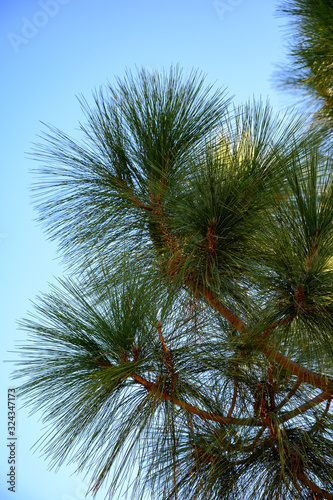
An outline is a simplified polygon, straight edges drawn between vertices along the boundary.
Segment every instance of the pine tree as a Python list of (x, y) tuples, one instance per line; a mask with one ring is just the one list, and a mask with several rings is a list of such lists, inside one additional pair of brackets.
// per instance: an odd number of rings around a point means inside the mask
[(320, 122), (330, 136), (333, 124), (333, 6), (332, 0), (283, 0), (278, 10), (283, 18), (289, 21), (287, 34), (290, 64), (286, 69), (285, 65), (278, 74), (278, 79), (281, 87), (297, 93), (305, 99), (310, 111), (316, 122)]
[(150, 73), (142, 69), (95, 93), (93, 105), (81, 99), (87, 122), (81, 125), (83, 138), (80, 143), (52, 126), (34, 153), (41, 164), (36, 192), (39, 216), (50, 237), (58, 240), (71, 274), (37, 301), (35, 315), (21, 323), (31, 337), (20, 349), (22, 364), (15, 375), (23, 378), (20, 394), (34, 410), (43, 410), (50, 429), (40, 444), (54, 467), (67, 460), (76, 462), (79, 470), (89, 470), (92, 492), (97, 493), (103, 483), (108, 484), (110, 493), (127, 486), (124, 479), (135, 472), (133, 498), (182, 499), (333, 499), (333, 416), (329, 406), (333, 395), (333, 194), (332, 163), (321, 144), (320, 129), (307, 130), (305, 118), (294, 113), (275, 115), (267, 103), (251, 102), (233, 109), (224, 91), (207, 86), (199, 72), (184, 75), (177, 67), (166, 73)]

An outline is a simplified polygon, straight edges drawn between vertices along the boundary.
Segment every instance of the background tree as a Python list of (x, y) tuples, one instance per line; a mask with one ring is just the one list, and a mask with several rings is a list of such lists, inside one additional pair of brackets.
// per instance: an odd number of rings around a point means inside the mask
[(290, 66), (282, 68), (278, 75), (278, 79), (281, 87), (300, 93), (310, 107), (313, 117), (331, 132), (333, 124), (333, 7), (331, 0), (283, 0), (279, 9), (281, 15), (285, 18), (286, 14), (289, 22), (287, 36), (289, 43), (289, 52)]
[(43, 409), (50, 427), (40, 444), (53, 465), (58, 467), (66, 460), (77, 462), (79, 470), (89, 469), (93, 493), (107, 480), (111, 493), (127, 484), (123, 480), (134, 469), (137, 473), (132, 496), (140, 499), (148, 490), (149, 498), (230, 499), (333, 499), (333, 417), (329, 407), (333, 394), (333, 210), (332, 161), (323, 152), (317, 131), (304, 131), (305, 119), (294, 114), (274, 115), (268, 104), (253, 102), (232, 110), (223, 90), (214, 92), (196, 71), (186, 76), (176, 68), (160, 75), (142, 70), (95, 94), (93, 106), (81, 99), (88, 123), (80, 125), (84, 138), (80, 144), (53, 127), (35, 153), (42, 164), (37, 190), (40, 219), (51, 237), (58, 239), (73, 275), (38, 300), (34, 317), (23, 322), (31, 340), (20, 348), (23, 360), (16, 376), (25, 377), (20, 393), (35, 410)]

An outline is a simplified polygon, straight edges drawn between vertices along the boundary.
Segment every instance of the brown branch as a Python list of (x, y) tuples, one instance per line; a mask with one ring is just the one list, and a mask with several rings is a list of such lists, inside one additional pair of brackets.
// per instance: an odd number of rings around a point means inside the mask
[(132, 191), (126, 183), (125, 183), (118, 177), (116, 181), (118, 187), (122, 189), (125, 194), (126, 198), (132, 202), (134, 206), (135, 206), (146, 211), (152, 212), (153, 208), (148, 205), (145, 204), (136, 198), (135, 197)]
[(327, 400), (327, 404), (326, 405), (325, 410), (322, 416), (328, 413), (328, 412), (332, 399), (328, 399), (330, 400)]
[(252, 443), (246, 446), (242, 451), (248, 451), (248, 449), (251, 449), (257, 444), (265, 429), (265, 428), (263, 425), (260, 430), (259, 430)]
[(255, 338), (253, 340), (254, 343), (258, 343), (262, 342), (267, 339), (268, 336), (277, 328), (291, 321), (291, 318), (287, 317), (288, 318), (283, 318), (282, 320), (265, 330), (262, 334)]
[[(307, 369), (302, 367), (285, 356), (274, 348), (268, 345), (264, 346), (263, 347), (262, 351), (267, 357), (275, 362), (297, 377), (302, 382), (307, 383), (322, 390), (333, 396), (333, 381), (327, 379), (323, 376), (314, 373)], [(193, 287), (200, 293), (213, 308), (221, 314), (238, 332), (242, 334), (246, 332), (247, 328), (246, 324), (217, 298), (214, 295), (204, 284)], [(290, 319), (283, 319), (283, 320), (264, 331), (256, 340), (260, 342), (266, 339), (273, 330)], [(168, 240), (172, 237), (168, 228), (164, 223), (163, 227), (163, 231)]]
[(227, 417), (231, 417), (234, 410), (237, 398), (238, 384), (238, 382), (236, 378), (234, 381), (234, 388), (233, 395), (232, 399), (231, 406), (227, 415)]
[(274, 361), (291, 373), (293, 374), (301, 381), (318, 388), (324, 392), (326, 392), (333, 397), (333, 382), (325, 377), (317, 374), (301, 366), (279, 352), (274, 348), (268, 345), (263, 349), (263, 353), (270, 359)]
[(199, 409), (190, 404), (183, 401), (159, 389), (155, 383), (149, 381), (134, 373), (130, 375), (134, 380), (144, 386), (148, 391), (155, 392), (158, 396), (175, 404), (186, 411), (192, 414), (196, 415), (205, 420), (213, 421), (226, 424), (242, 425), (255, 426), (260, 426), (262, 422), (252, 419), (242, 419), (230, 417), (225, 417)]
[(194, 449), (195, 458), (200, 462), (204, 464), (211, 463), (215, 462), (213, 457), (210, 453), (195, 445), (194, 446), (195, 451)]
[[(201, 294), (213, 308), (219, 312), (238, 332), (242, 334), (246, 333), (247, 325), (238, 317), (234, 313), (221, 303), (221, 301), (215, 297), (213, 293), (207, 288), (203, 285), (197, 287), (197, 289)], [(251, 340), (256, 343), (260, 343), (266, 339), (272, 331), (286, 323), (290, 321), (290, 318), (283, 318), (282, 320), (268, 328), (259, 336)], [(244, 335), (244, 341), (246, 338)]]
[[(282, 354), (274, 348), (268, 345), (264, 346), (262, 351), (267, 357), (275, 362), (297, 377), (301, 382), (305, 382), (326, 392), (333, 396), (333, 381), (328, 380), (324, 377), (314, 373), (307, 369), (302, 367)], [(238, 332), (242, 334), (246, 332), (247, 328), (246, 324), (217, 298), (214, 295), (204, 284), (196, 286), (196, 291), (200, 293), (213, 308), (221, 314)], [(290, 319), (285, 319), (265, 330), (256, 340), (260, 342), (266, 339), (273, 330)], [(167, 238), (171, 238), (170, 231), (164, 223), (164, 230), (167, 234)]]
[(333, 496), (326, 491), (326, 490), (322, 489), (314, 483), (302, 472), (298, 472), (297, 474), (297, 478), (306, 486), (317, 496), (314, 497), (318, 500), (321, 499), (333, 500)]
[(169, 353), (169, 350), (165, 342), (162, 332), (162, 322), (158, 321), (157, 321), (155, 325), (156, 329), (157, 328), (159, 335), (160, 342), (163, 350), (165, 353)]
[[(189, 413), (194, 414), (206, 420), (227, 424), (257, 426), (261, 426), (261, 423), (254, 419), (244, 419), (229, 417), (225, 417), (199, 409), (190, 404), (183, 401), (158, 388), (158, 383), (155, 383), (148, 381), (136, 373), (133, 373), (129, 375), (138, 383), (144, 386), (149, 391), (157, 394), (158, 396), (175, 404)], [(104, 356), (105, 353), (101, 352), (95, 359), (96, 364), (102, 369), (107, 369), (113, 366), (111, 364)], [(127, 360), (129, 359), (120, 357), (120, 361), (122, 364), (129, 361)]]
[(222, 317), (223, 317), (235, 328), (241, 333), (244, 333), (246, 330), (246, 326), (243, 321), (239, 318), (230, 310), (221, 303), (220, 300), (215, 297), (212, 292), (203, 285), (197, 287), (197, 291), (203, 295), (203, 296), (212, 307), (220, 313)]
[[(301, 366), (284, 355), (271, 346), (267, 345), (263, 347), (262, 351), (269, 359), (274, 361), (288, 371), (296, 376), (301, 381), (318, 388), (327, 393), (333, 396), (333, 382), (325, 377), (317, 374)], [(223, 316), (233, 327), (237, 329), (239, 333), (244, 333), (247, 329), (246, 324), (231, 311), (227, 308), (214, 296), (212, 292), (202, 285), (198, 290), (205, 298), (209, 304)], [(282, 321), (274, 326), (274, 328), (281, 326)], [(271, 332), (273, 328), (269, 328), (269, 332)]]
[(162, 349), (164, 352), (166, 365), (171, 377), (172, 380), (175, 384), (176, 380), (176, 375), (172, 358), (172, 355), (167, 346), (162, 333), (162, 323), (158, 320), (155, 325), (158, 331), (160, 343), (161, 343)]
[(273, 365), (269, 365), (271, 366), (268, 369), (268, 385), (267, 389), (269, 397), (269, 407), (270, 411), (274, 411), (276, 406), (275, 402), (275, 398), (276, 386), (273, 380), (273, 376), (272, 371)]
[(301, 381), (298, 379), (297, 378), (296, 382), (288, 394), (275, 408), (275, 412), (279, 411), (284, 405), (288, 403), (291, 398), (296, 392), (300, 386), (301, 385)]
[(279, 418), (280, 422), (285, 422), (295, 417), (296, 416), (301, 414), (318, 405), (324, 401), (332, 399), (332, 395), (329, 394), (325, 392), (320, 393), (320, 394), (308, 401), (291, 411), (287, 413), (286, 413)]
[(149, 206), (144, 204), (144, 203), (137, 199), (132, 197), (129, 198), (136, 207), (137, 205), (137, 207), (150, 212), (152, 211), (152, 208)]

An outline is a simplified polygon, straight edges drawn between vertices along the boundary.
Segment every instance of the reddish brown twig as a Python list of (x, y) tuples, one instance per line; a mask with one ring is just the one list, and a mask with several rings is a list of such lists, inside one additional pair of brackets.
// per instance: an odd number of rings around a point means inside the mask
[(321, 488), (318, 486), (308, 478), (304, 472), (298, 472), (297, 474), (297, 478), (314, 493), (314, 498), (317, 500), (322, 499), (333, 500), (333, 496), (325, 490)]
[(162, 332), (162, 323), (158, 320), (155, 325), (158, 330), (159, 338), (164, 354), (164, 356), (167, 368), (170, 374), (173, 383), (176, 383), (176, 375), (172, 358), (172, 355), (167, 346), (164, 338)]
[(230, 310), (222, 304), (220, 300), (216, 298), (212, 292), (205, 286), (202, 285), (197, 287), (197, 291), (203, 296), (212, 307), (220, 313), (222, 317), (223, 317), (235, 328), (241, 333), (244, 333), (246, 330), (246, 326), (243, 321), (239, 318)]
[(296, 382), (288, 394), (275, 408), (275, 412), (279, 411), (285, 404), (287, 404), (292, 397), (297, 391), (301, 384), (301, 382), (298, 378), (296, 381)]
[(129, 186), (118, 177), (116, 182), (118, 186), (123, 192), (125, 197), (132, 202), (134, 206), (141, 209), (150, 212), (154, 211), (153, 210), (153, 208), (148, 205), (145, 204), (141, 201), (136, 198), (133, 193)]
[(293, 374), (301, 381), (318, 388), (332, 396), (333, 396), (333, 382), (325, 377), (317, 374), (301, 366), (287, 357), (282, 354), (275, 349), (270, 346), (266, 345), (263, 352), (268, 358), (274, 361), (291, 373)]
[[(262, 351), (270, 360), (275, 362), (288, 371), (293, 374), (301, 381), (318, 388), (327, 393), (333, 396), (333, 381), (329, 380), (324, 376), (319, 375), (301, 366), (269, 345), (264, 345)], [(246, 324), (240, 319), (231, 311), (227, 308), (214, 296), (212, 292), (205, 287), (201, 287), (199, 290), (209, 304), (223, 316), (240, 333), (246, 332)], [(281, 325), (283, 320), (269, 330), (271, 331)]]
[(229, 417), (231, 417), (235, 407), (237, 398), (238, 388), (238, 381), (235, 377), (234, 384), (234, 388), (233, 395), (232, 399), (231, 406), (227, 415)]
[(324, 401), (332, 399), (332, 395), (323, 392), (291, 411), (282, 415), (279, 419), (280, 422), (285, 422), (295, 417), (296, 416), (301, 414), (318, 405)]
[[(301, 381), (309, 384), (322, 390), (333, 396), (333, 381), (327, 379), (323, 376), (317, 374), (299, 365), (269, 345), (263, 343), (262, 351), (268, 359), (275, 362), (288, 371), (293, 374)], [(217, 311), (241, 334), (246, 333), (247, 327), (243, 320), (242, 320), (229, 309), (203, 284), (193, 284), (193, 287), (196, 292), (202, 295), (211, 306)], [(167, 243), (171, 253), (179, 252), (179, 245), (177, 240), (171, 233), (164, 218), (162, 207), (158, 205), (155, 209), (161, 217), (160, 222), (163, 236)], [(251, 339), (260, 347), (261, 342), (266, 339), (275, 329), (290, 320), (290, 318), (285, 318), (276, 324), (268, 328), (256, 339)], [(179, 256), (177, 261), (170, 259), (170, 264), (169, 275), (172, 276), (177, 272)], [(312, 262), (314, 247), (310, 253), (310, 263)], [(214, 227), (210, 227), (211, 234)]]
[(244, 425), (255, 426), (259, 426), (262, 424), (254, 419), (242, 419), (217, 415), (214, 413), (210, 413), (204, 410), (199, 409), (188, 403), (176, 398), (164, 391), (159, 390), (157, 385), (144, 379), (144, 378), (134, 373), (130, 375), (134, 380), (144, 386), (148, 390), (158, 395), (162, 399), (167, 400), (178, 406), (188, 412), (192, 414), (196, 415), (205, 420), (218, 422), (226, 424)]

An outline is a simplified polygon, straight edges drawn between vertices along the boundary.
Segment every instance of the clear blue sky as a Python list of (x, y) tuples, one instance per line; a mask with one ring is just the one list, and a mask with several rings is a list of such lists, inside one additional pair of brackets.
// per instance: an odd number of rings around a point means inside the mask
[[(283, 111), (291, 99), (276, 92), (271, 82), (274, 65), (284, 60), (282, 20), (276, 17), (276, 0), (139, 0), (114, 1), (108, 0), (0, 0), (1, 66), (1, 116), (2, 120), (1, 147), (1, 223), (0, 227), (2, 335), (2, 355), (4, 360), (15, 359), (10, 352), (26, 334), (17, 329), (17, 321), (31, 309), (30, 302), (41, 291), (48, 291), (48, 284), (63, 273), (55, 244), (49, 242), (35, 222), (29, 189), (33, 179), (30, 170), (35, 166), (27, 154), (42, 129), (40, 121), (48, 122), (77, 137), (77, 123), (83, 118), (75, 95), (82, 94), (89, 98), (93, 89), (124, 74), (125, 68), (145, 67), (160, 70), (178, 62), (185, 69), (198, 68), (207, 74), (207, 81), (228, 89), (237, 104), (255, 96), (269, 97), (274, 107)], [(6, 410), (7, 390), (15, 385), (10, 378), (12, 362), (1, 363), (0, 433), (1, 437), (1, 452), (0, 499), (31, 500), (83, 500), (83, 477), (71, 476), (74, 466), (65, 466), (57, 473), (47, 471), (47, 463), (37, 454), (29, 449), (42, 433), (43, 424), (37, 416), (29, 417), (26, 408), (17, 411), (17, 473), (16, 494), (7, 491), (6, 479), (8, 451), (5, 440), (7, 436)], [(105, 498), (102, 492), (96, 500)]]

